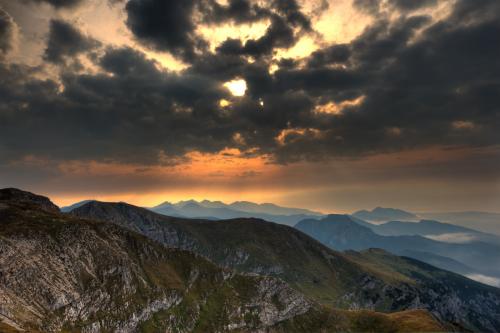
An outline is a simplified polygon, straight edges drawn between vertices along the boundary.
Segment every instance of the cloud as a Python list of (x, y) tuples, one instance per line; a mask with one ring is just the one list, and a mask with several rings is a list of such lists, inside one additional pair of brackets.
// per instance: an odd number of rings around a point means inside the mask
[[(269, 156), (273, 162), (284, 164), (299, 161), (318, 161), (346, 157), (350, 158), (429, 147), (486, 147), (500, 144), (498, 110), (500, 102), (500, 43), (496, 43), (500, 34), (497, 1), (457, 2), (449, 17), (436, 21), (425, 15), (403, 15), (391, 20), (384, 17), (375, 20), (356, 38), (348, 43), (329, 45), (303, 58), (277, 60), (272, 57), (277, 48), (287, 48), (294, 44), (300, 34), (311, 32), (310, 21), (295, 1), (268, 1), (266, 6), (234, 1), (224, 6), (212, 1), (177, 1), (131, 0), (126, 4), (127, 24), (137, 39), (156, 49), (172, 52), (187, 61), (186, 69), (178, 72), (166, 71), (145, 53), (131, 47), (102, 47), (92, 58), (97, 69), (90, 73), (66, 70), (58, 80), (41, 79), (35, 74), (36, 68), (13, 64), (1, 64), (2, 84), (0, 91), (0, 151), (8, 160), (30, 155), (38, 155), (60, 160), (73, 159), (161, 164), (194, 151), (216, 153), (234, 147), (249, 156)], [(45, 57), (49, 62), (60, 63), (96, 48), (98, 44), (66, 21), (52, 20)], [(228, 40), (213, 51), (206, 49), (206, 43), (196, 34), (196, 23), (212, 24), (257, 20), (266, 17), (271, 23), (263, 36), (244, 42), (238, 39)], [(234, 79), (245, 80), (248, 89), (243, 97), (232, 96), (223, 83)], [(209, 23), (196, 12), (202, 4), (221, 12), (215, 21)], [(228, 101), (222, 108), (221, 99)]]
[[(60, 159), (72, 159), (77, 158), (100, 160), (134, 161), (149, 164), (157, 164), (161, 162), (160, 154), (174, 157), (182, 155), (194, 149), (215, 152), (223, 149), (232, 138), (232, 132), (227, 119), (217, 111), (220, 100), (230, 93), (217, 82), (209, 78), (193, 74), (179, 75), (158, 70), (159, 66), (142, 53), (129, 48), (108, 48), (97, 64), (103, 72), (93, 75), (67, 72), (62, 78), (63, 91), (56, 82), (49, 80), (36, 80), (30, 73), (30, 69), (24, 66), (6, 65), (1, 68), (2, 77), (4, 81), (3, 88), (0, 92), (0, 134), (2, 141), (0, 148), (7, 158), (31, 154)], [(220, 131), (224, 127), (228, 127), (229, 131)]]
[(192, 63), (198, 58), (208, 53), (209, 42), (197, 33), (197, 25), (204, 24), (215, 25), (230, 22), (237, 25), (270, 19), (270, 24), (264, 36), (256, 39), (250, 39), (243, 44), (239, 39), (229, 39), (217, 47), (221, 53), (240, 55), (249, 55), (258, 57), (271, 54), (275, 48), (289, 48), (297, 43), (299, 30), (303, 32), (312, 32), (311, 21), (303, 12), (295, 0), (274, 0), (263, 4), (255, 3), (245, 0), (230, 0), (227, 5), (222, 5), (213, 0), (174, 0), (170, 1), (156, 0), (129, 0), (126, 5), (127, 19), (126, 24), (136, 38), (148, 46), (157, 50), (169, 52), (187, 62)]
[(269, 16), (270, 12), (268, 9), (264, 8), (259, 5), (248, 0), (229, 0), (226, 5), (214, 1), (202, 2), (200, 3), (203, 14), (203, 21), (207, 23), (217, 24), (225, 22), (229, 20), (235, 23), (241, 24), (244, 23), (250, 23), (262, 20), (264, 18)]
[(225, 41), (218, 49), (221, 53), (226, 53), (240, 55), (249, 55), (254, 57), (258, 57), (271, 54), (275, 48), (288, 48), (292, 46), (296, 43), (296, 39), (293, 28), (282, 18), (278, 16), (273, 16), (271, 20), (271, 24), (268, 28), (264, 36), (257, 39), (253, 39), (249, 40), (243, 45), (240, 40), (230, 39)]
[(481, 283), (496, 287), (500, 287), (500, 279), (498, 278), (488, 276), (480, 274), (468, 274), (464, 276)]
[(425, 235), (425, 237), (434, 240), (449, 243), (468, 243), (473, 242), (478, 240), (477, 236), (473, 234), (465, 233), (445, 233), (447, 234), (431, 235)]
[(93, 39), (85, 36), (79, 30), (69, 23), (65, 21), (53, 19), (50, 23), (50, 27), (47, 46), (44, 55), (44, 59), (53, 63), (61, 63), (68, 57), (73, 57), (84, 52), (98, 47), (100, 43)]
[(197, 51), (201, 51), (207, 46), (205, 41), (199, 36), (195, 32), (196, 27), (193, 18), (196, 2), (195, 0), (174, 0), (170, 1), (152, 0), (129, 0), (126, 5), (127, 19), (126, 23), (129, 28), (136, 37), (147, 45), (159, 50), (170, 51), (171, 53), (184, 59), (190, 60), (194, 58)]
[(353, 0), (353, 5), (359, 10), (368, 14), (380, 16), (388, 13), (383, 11), (392, 11), (396, 10), (405, 14), (421, 9), (436, 6), (439, 2), (436, 0), (423, 0), (419, 1), (407, 0), (389, 0), (385, 3), (384, 1), (380, 0)]
[(14, 48), (17, 28), (16, 24), (11, 16), (5, 11), (0, 7), (0, 60), (9, 52)]
[(85, 1), (86, 0), (23, 0), (27, 2), (30, 1), (34, 3), (43, 3), (48, 4), (58, 9), (63, 8), (70, 8), (75, 7), (79, 5)]
[(399, 10), (406, 12), (412, 11), (426, 7), (434, 6), (437, 5), (437, 0), (422, 0), (418, 1), (408, 0), (389, 0), (389, 4), (390, 4)]
[(347, 63), (351, 55), (351, 50), (348, 44), (336, 44), (322, 50), (316, 51), (311, 55), (308, 61), (308, 67), (319, 67), (332, 64), (338, 64)]
[(359, 10), (366, 13), (371, 14), (376, 14), (379, 12), (381, 0), (353, 0), (353, 6)]

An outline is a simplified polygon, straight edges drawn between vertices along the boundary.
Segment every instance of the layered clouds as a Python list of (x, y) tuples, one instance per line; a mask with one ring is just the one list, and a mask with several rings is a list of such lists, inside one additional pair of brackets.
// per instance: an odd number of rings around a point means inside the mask
[[(123, 13), (123, 26), (132, 41), (126, 44), (106, 44), (93, 35), (73, 17), (48, 19), (48, 31), (40, 66), (34, 67), (14, 61), (0, 63), (0, 151), (4, 165), (29, 158), (63, 162), (76, 160), (141, 165), (149, 167), (187, 163), (193, 152), (218, 155), (233, 149), (243, 158), (264, 158), (270, 163), (280, 164), (326, 162), (437, 147), (452, 149), (482, 149), (496, 155), (499, 143), (500, 55), (500, 8), (497, 1), (451, 1), (444, 8), (435, 1), (352, 1), (352, 9), (371, 17), (361, 33), (347, 42), (333, 44), (323, 37), (331, 31), (321, 31), (315, 24), (329, 7), (326, 1), (300, 2), (292, 0), (257, 1), (235, 0), (220, 2), (213, 0), (166, 1), (156, 0), (129, 0), (109, 5)], [(218, 43), (203, 31), (225, 27), (255, 27), (260, 24), (265, 26), (260, 35), (229, 35)], [(0, 56), (12, 48), (14, 20), (4, 9), (0, 14)], [(224, 83), (236, 79), (245, 81), (247, 88), (245, 96), (234, 96)], [(166, 54), (183, 63), (182, 69), (166, 68), (151, 54)], [(85, 8), (85, 1), (44, 1), (56, 8)], [(299, 56), (287, 56), (287, 51), (300, 47), (303, 40), (313, 40), (316, 46), (311, 52), (299, 52)], [(26, 10), (32, 10), (30, 3), (26, 1)]]

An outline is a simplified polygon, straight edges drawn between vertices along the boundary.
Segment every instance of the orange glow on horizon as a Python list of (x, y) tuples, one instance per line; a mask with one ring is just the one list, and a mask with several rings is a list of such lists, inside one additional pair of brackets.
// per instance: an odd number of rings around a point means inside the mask
[[(491, 155), (493, 150), (500, 147), (477, 149), (440, 147), (436, 146), (426, 148), (367, 156), (361, 159), (342, 159), (326, 162), (298, 162), (285, 165), (272, 164), (269, 156), (249, 157), (245, 156), (237, 149), (227, 149), (215, 154), (195, 152), (187, 154), (186, 160), (180, 160), (179, 164), (160, 166), (148, 166), (78, 161), (64, 162), (57, 166), (61, 174), (60, 183), (77, 179), (114, 179), (120, 183), (125, 179), (133, 184), (123, 190), (104, 185), (72, 192), (66, 188), (46, 193), (58, 206), (65, 206), (87, 199), (114, 202), (121, 201), (140, 206), (149, 207), (157, 205), (165, 201), (176, 202), (189, 199), (219, 201), (230, 203), (236, 201), (250, 201), (258, 203), (271, 202), (282, 206), (306, 208), (325, 213), (337, 212), (342, 213), (350, 213), (338, 207), (333, 200), (327, 205), (315, 202), (314, 198), (321, 196), (322, 191), (332, 190), (341, 192), (381, 186), (422, 186), (429, 182), (436, 184), (440, 179), (416, 179), (386, 178), (373, 170), (385, 170), (384, 173), (396, 175), (405, 169), (418, 167), (430, 163), (439, 165), (451, 161), (460, 161), (464, 158), (480, 158)], [(50, 162), (30, 156), (17, 163), (52, 169)], [(297, 198), (312, 199), (307, 202)]]

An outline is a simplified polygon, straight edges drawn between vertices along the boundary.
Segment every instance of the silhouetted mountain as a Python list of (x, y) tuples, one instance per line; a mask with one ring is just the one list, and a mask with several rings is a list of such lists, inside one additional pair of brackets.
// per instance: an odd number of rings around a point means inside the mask
[(94, 200), (84, 200), (73, 204), (69, 206), (67, 206), (60, 208), (61, 212), (69, 212), (74, 209), (79, 207), (89, 202), (93, 201)]
[[(213, 202), (206, 200), (199, 202), (192, 200), (183, 201), (173, 204), (166, 202), (160, 205), (150, 208), (153, 211), (164, 215), (191, 218), (208, 218), (212, 220), (221, 219), (228, 219), (244, 217), (245, 218), (259, 218), (282, 224), (293, 225), (299, 221), (306, 218), (315, 218), (320, 216), (319, 213), (301, 209), (289, 208), (280, 207), (272, 204), (256, 204), (248, 202), (237, 202), (227, 205), (219, 201)], [(288, 213), (283, 215), (278, 215), (267, 213), (273, 211), (277, 212)], [(308, 216), (304, 213), (310, 213)]]
[(260, 213), (274, 215), (317, 215), (319, 216), (324, 214), (305, 209), (295, 208), (282, 207), (271, 203), (258, 204), (246, 201), (238, 201), (230, 204), (229, 207), (236, 210), (253, 213)]
[(414, 214), (400, 209), (388, 208), (377, 207), (371, 211), (365, 210), (361, 210), (354, 213), (352, 215), (363, 220), (380, 222), (384, 221), (397, 220), (414, 220), (419, 218)]
[(32, 208), (49, 212), (59, 212), (59, 207), (54, 204), (46, 197), (34, 194), (30, 192), (24, 191), (14, 188), (5, 188), (0, 190), (0, 202), (3, 204), (0, 208), (4, 209), (3, 205), (13, 203), (27, 207)]
[[(497, 328), (500, 323), (500, 290), (473, 281), (456, 274), (444, 271), (408, 258), (399, 258), (385, 252), (377, 257), (370, 253), (339, 253), (329, 249), (300, 232), (289, 227), (254, 219), (237, 219), (222, 221), (189, 220), (163, 216), (141, 208), (121, 203), (103, 203), (93, 202), (72, 211), (73, 215), (114, 223), (139, 232), (168, 246), (184, 248), (200, 254), (223, 266), (232, 268), (242, 272), (250, 272), (279, 277), (298, 290), (323, 303), (333, 306), (354, 309), (366, 308), (384, 311), (402, 310), (412, 308), (426, 308), (443, 321), (461, 324), (473, 330), (497, 332)], [(369, 233), (374, 234), (369, 228), (364, 228)], [(391, 269), (378, 269), (385, 266)]]
[[(336, 215), (332, 214), (320, 220), (303, 220), (296, 225), (297, 229), (302, 231), (330, 247), (337, 250), (362, 250), (370, 248), (381, 248), (396, 254), (402, 254), (406, 251), (417, 251), (430, 253), (452, 259), (472, 268), (475, 272), (494, 277), (500, 277), (500, 246), (482, 242), (475, 242), (459, 244), (440, 242), (416, 235), (412, 236), (388, 236), (378, 235), (369, 228), (358, 224), (352, 217), (345, 215)], [(442, 267), (450, 270), (451, 267), (447, 265)]]
[(451, 224), (430, 220), (421, 220), (418, 222), (391, 221), (378, 225), (373, 225), (373, 230), (382, 235), (390, 235), (394, 236), (401, 235), (436, 235), (450, 233), (479, 233), (478, 231)]

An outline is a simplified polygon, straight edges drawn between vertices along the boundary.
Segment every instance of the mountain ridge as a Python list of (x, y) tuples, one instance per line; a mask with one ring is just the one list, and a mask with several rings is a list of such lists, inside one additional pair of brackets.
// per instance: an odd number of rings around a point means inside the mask
[[(377, 234), (371, 227), (359, 224), (356, 220), (345, 215), (331, 214), (324, 218), (319, 220), (310, 219), (299, 222), (295, 227), (328, 246), (337, 250), (363, 250), (369, 248), (381, 248), (396, 254), (400, 254), (406, 250), (426, 252), (450, 258), (473, 268), (481, 274), (492, 276), (500, 276), (500, 272), (494, 262), (499, 260), (498, 255), (500, 249), (499, 245), (481, 242), (463, 243), (447, 243), (434, 240), (417, 235), (386, 236)], [(443, 267), (448, 270), (452, 267)]]
[[(499, 314), (495, 312), (500, 302), (500, 290), (473, 281), (459, 275), (443, 271), (408, 258), (402, 259), (386, 253), (383, 257), (385, 261), (404, 263), (405, 271), (400, 272), (393, 269), (393, 274), (377, 270), (378, 263), (357, 260), (366, 254), (351, 255), (332, 251), (305, 235), (285, 226), (254, 219), (236, 219), (225, 221), (190, 220), (163, 216), (141, 208), (121, 203), (99, 203), (95, 202), (72, 211), (76, 216), (90, 218), (118, 224), (133, 229), (169, 246), (185, 248), (205, 256), (217, 263), (237, 270), (280, 277), (298, 290), (323, 303), (355, 309), (367, 308), (382, 311), (396, 311), (419, 307), (426, 308), (442, 320), (455, 323), (477, 330), (496, 332)], [(489, 324), (478, 322), (475, 317), (487, 309)], [(452, 311), (448, 302), (460, 305)], [(467, 290), (475, 290), (472, 297)], [(308, 266), (303, 263), (314, 264)]]
[(363, 220), (379, 222), (393, 220), (413, 220), (419, 218), (415, 214), (404, 210), (392, 208), (377, 207), (370, 211), (368, 210), (361, 210), (353, 213), (352, 215)]
[(168, 248), (139, 234), (114, 224), (85, 219), (45, 208), (45, 200), (10, 200), (0, 200), (0, 291), (3, 300), (0, 306), (0, 330), (7, 332), (29, 331), (34, 332), (157, 332), (161, 331), (198, 332), (232, 331), (239, 332), (359, 332), (375, 330), (389, 332), (428, 331), (441, 331), (449, 329), (441, 325), (425, 310), (417, 310), (388, 314), (367, 311), (349, 312), (325, 308), (308, 299), (277, 278), (240, 274), (218, 267), (201, 256), (176, 248)]
[[(262, 204), (260, 205), (251, 203), (253, 208), (248, 211), (237, 210), (233, 208), (242, 204), (237, 202), (229, 205), (211, 202), (203, 204), (194, 200), (187, 200), (174, 204), (166, 202), (154, 207), (148, 208), (152, 211), (158, 213), (168, 216), (174, 216), (188, 218), (208, 218), (213, 220), (237, 218), (241, 217), (246, 218), (259, 218), (278, 223), (288, 225), (292, 225), (305, 218), (315, 218), (321, 215), (290, 214), (292, 215), (279, 215), (266, 213), (267, 209), (261, 209), (267, 207), (272, 204)], [(276, 206), (282, 212), (286, 211), (291, 212), (309, 212), (306, 210)], [(248, 201), (244, 205), (249, 206)], [(235, 206), (231, 205), (236, 204)]]

